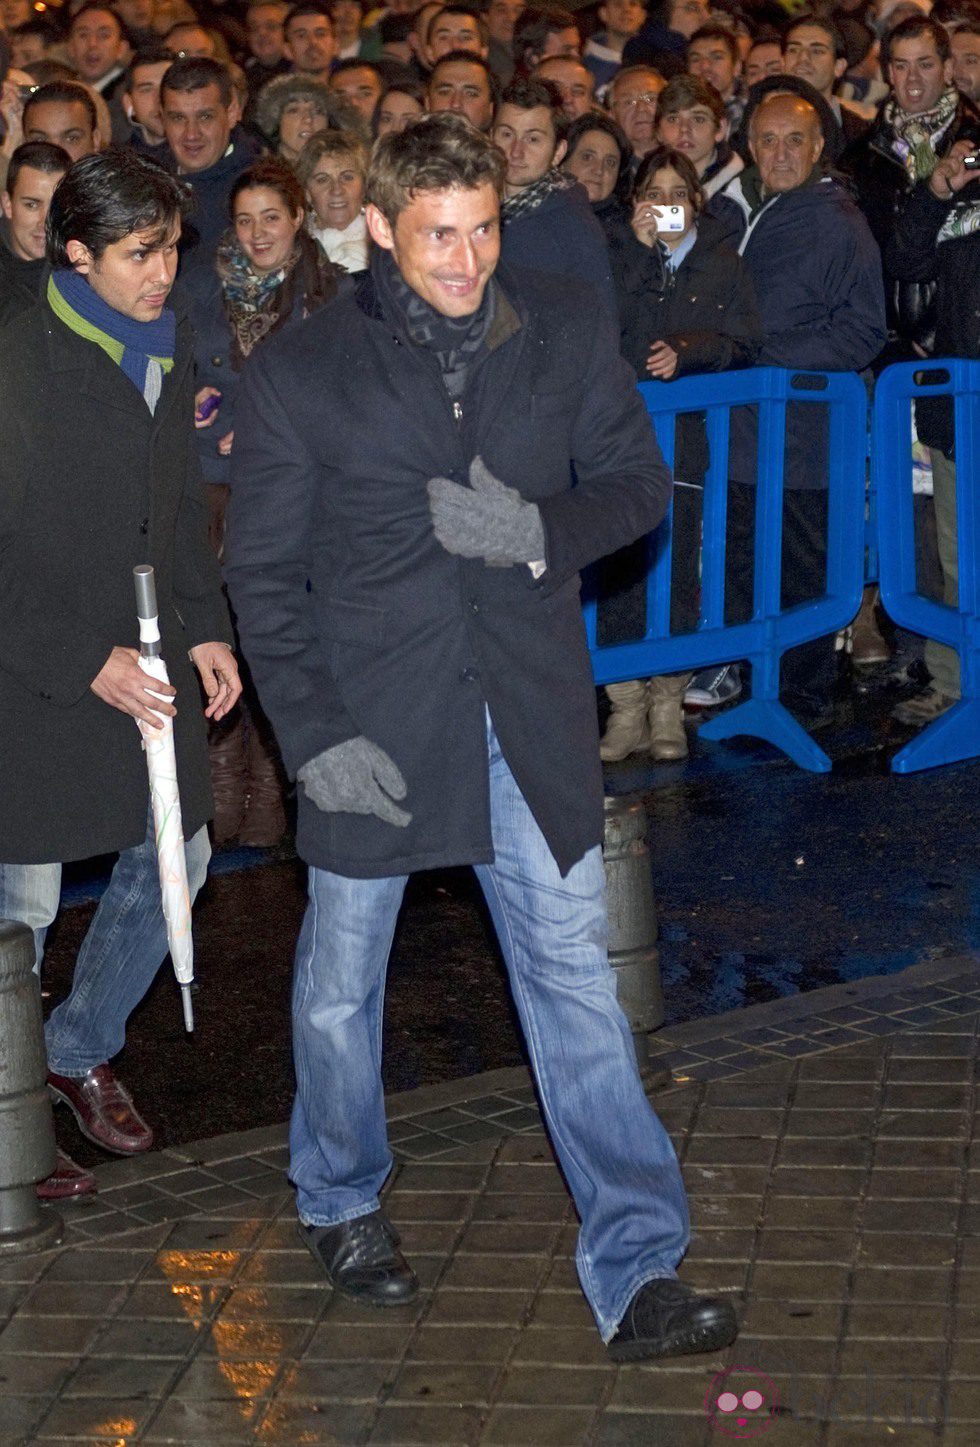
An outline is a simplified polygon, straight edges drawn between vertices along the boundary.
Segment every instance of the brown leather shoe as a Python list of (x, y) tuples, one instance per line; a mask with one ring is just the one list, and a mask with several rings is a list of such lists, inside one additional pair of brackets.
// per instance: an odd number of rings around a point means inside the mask
[(84, 1170), (62, 1151), (58, 1149), (56, 1169), (49, 1176), (36, 1184), (36, 1196), (43, 1201), (66, 1200), (96, 1193), (97, 1187), (95, 1179), (91, 1172)]
[(109, 1065), (105, 1063), (91, 1069), (84, 1077), (68, 1077), (49, 1072), (47, 1080), (49, 1090), (55, 1100), (67, 1104), (74, 1114), (82, 1134), (94, 1143), (113, 1153), (123, 1155), (137, 1154), (149, 1150), (153, 1144), (153, 1132), (136, 1111), (130, 1096), (115, 1076)]

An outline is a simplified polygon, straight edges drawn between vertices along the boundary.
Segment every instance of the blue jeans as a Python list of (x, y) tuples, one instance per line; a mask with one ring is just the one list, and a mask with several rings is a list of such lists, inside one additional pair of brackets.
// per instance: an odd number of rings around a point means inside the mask
[[(604, 872), (600, 849), (594, 848), (562, 879), (549, 849), (489, 729), (491, 815), (495, 862), (476, 869), (498, 933), (548, 1128), (581, 1220), (576, 1257), (580, 1281), (604, 1341), (610, 1340), (636, 1291), (649, 1279), (673, 1276), (689, 1240), (686, 1195), (670, 1140), (643, 1093), (627, 1021), (616, 1001), (614, 976), (608, 962)], [(314, 868), (309, 872), (309, 903), (297, 948), (293, 1002), (294, 1046), (297, 1088), (291, 1126), (291, 1169), (300, 1217), (306, 1224), (331, 1225), (372, 1212), (393, 1162), (387, 1141), (380, 1067), (383, 998), (387, 961), (406, 878), (351, 879)]]
[[(144, 843), (121, 852), (77, 956), (70, 994), (54, 1009), (45, 1026), (49, 1070), (62, 1075), (79, 1076), (114, 1057), (124, 1047), (126, 1021), (150, 987), (168, 950), (151, 813)], [(62, 866), (58, 863), (22, 865), (0, 863), (0, 918), (21, 921), (33, 930), (37, 965), (40, 969), (47, 929), (56, 916), (60, 902)], [(192, 901), (205, 881), (211, 851), (206, 828), (201, 828), (184, 847)]]

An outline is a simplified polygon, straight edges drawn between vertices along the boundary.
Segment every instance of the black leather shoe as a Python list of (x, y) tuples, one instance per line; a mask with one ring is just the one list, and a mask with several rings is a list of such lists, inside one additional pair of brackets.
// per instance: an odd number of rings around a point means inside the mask
[(737, 1317), (730, 1302), (717, 1298), (700, 1297), (690, 1288), (673, 1278), (651, 1280), (637, 1292), (607, 1348), (613, 1361), (626, 1362), (712, 1351), (728, 1346), (736, 1339), (738, 1328)]
[(299, 1225), (300, 1234), (335, 1289), (352, 1299), (375, 1307), (396, 1307), (411, 1303), (418, 1294), (419, 1282), (398, 1247), (398, 1234), (379, 1210), (334, 1226)]

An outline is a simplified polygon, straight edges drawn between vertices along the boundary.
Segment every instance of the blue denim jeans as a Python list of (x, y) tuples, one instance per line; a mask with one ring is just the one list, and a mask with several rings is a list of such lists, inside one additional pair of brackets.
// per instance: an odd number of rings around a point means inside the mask
[[(642, 1091), (629, 1027), (616, 1000), (614, 976), (608, 962), (604, 872), (600, 849), (594, 848), (562, 879), (549, 849), (489, 729), (491, 815), (495, 862), (476, 869), (498, 933), (548, 1129), (581, 1220), (576, 1257), (580, 1281), (604, 1341), (609, 1341), (635, 1292), (649, 1279), (672, 1276), (688, 1245), (689, 1229), (685, 1191), (671, 1142)], [(291, 1169), (300, 1217), (307, 1224), (332, 1225), (373, 1211), (393, 1162), (387, 1140), (380, 1068), (383, 1000), (387, 961), (406, 878), (351, 879), (314, 868), (309, 872), (309, 903), (297, 948), (293, 1003), (297, 1092), (291, 1124)]]
[[(126, 1021), (149, 989), (168, 951), (151, 814), (144, 843), (121, 852), (78, 953), (70, 994), (55, 1009), (44, 1026), (49, 1068), (54, 1073), (78, 1077), (118, 1054), (125, 1042)], [(0, 918), (21, 921), (33, 930), (37, 965), (40, 969), (46, 933), (59, 908), (62, 866), (58, 863), (22, 865), (0, 863)], [(206, 828), (201, 828), (184, 847), (192, 901), (205, 881), (211, 851)]]

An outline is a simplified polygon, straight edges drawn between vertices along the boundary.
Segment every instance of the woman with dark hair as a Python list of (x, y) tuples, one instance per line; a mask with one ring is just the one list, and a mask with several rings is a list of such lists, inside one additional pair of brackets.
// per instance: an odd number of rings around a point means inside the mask
[[(679, 151), (662, 146), (647, 155), (636, 172), (631, 219), (610, 236), (610, 259), (619, 302), (622, 352), (642, 380), (670, 381), (683, 376), (752, 366), (761, 341), (761, 326), (748, 274), (737, 252), (726, 242), (726, 227), (704, 211), (705, 194), (690, 160)], [(672, 540), (671, 631), (676, 633), (692, 630), (698, 619), (698, 569), (701, 497), (709, 459), (704, 422), (699, 413), (680, 417), (676, 430)], [(683, 722), (683, 701), (690, 673), (609, 685), (607, 691), (614, 707), (600, 748), (604, 760), (618, 760), (645, 746), (657, 761), (686, 758), (688, 747)], [(645, 544), (640, 552), (619, 554), (612, 572), (620, 589), (605, 610), (604, 641), (627, 625), (642, 633)], [(676, 229), (665, 230), (667, 206), (680, 212)]]
[[(195, 422), (202, 466), (208, 486), (212, 543), (220, 557), (228, 492), (234, 476), (232, 452), (235, 404), (241, 371), (249, 354), (269, 336), (299, 323), (335, 295), (342, 270), (334, 266), (305, 227), (306, 199), (302, 185), (283, 162), (267, 157), (246, 170), (235, 182), (229, 201), (231, 226), (219, 246), (214, 269), (200, 267), (185, 279), (192, 300), (197, 378)], [(241, 710), (210, 739), (215, 812), (214, 843), (227, 843), (237, 836), (239, 843), (262, 847), (279, 843), (285, 828), (280, 769), (272, 735), (244, 669), (246, 687)]]
[(373, 138), (379, 138), (392, 132), (399, 132), (417, 121), (425, 113), (425, 94), (422, 84), (406, 79), (390, 85), (383, 91), (376, 105), (371, 124), (371, 130)]
[(569, 127), (566, 135), (567, 149), (562, 169), (574, 176), (584, 187), (597, 219), (605, 226), (612, 217), (625, 217), (625, 205), (629, 182), (630, 146), (625, 134), (615, 120), (601, 112), (592, 112), (577, 118)]

